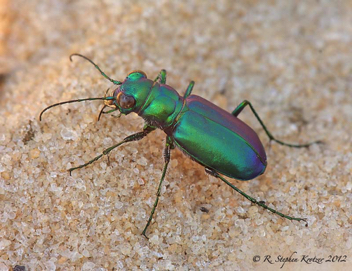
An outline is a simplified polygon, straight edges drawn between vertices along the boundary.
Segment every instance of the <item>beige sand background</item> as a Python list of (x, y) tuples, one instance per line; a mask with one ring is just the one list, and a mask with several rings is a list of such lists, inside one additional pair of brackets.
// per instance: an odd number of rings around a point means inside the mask
[[(0, 271), (20, 266), (33, 270), (153, 270), (279, 270), (283, 263), (275, 262), (279, 256), (297, 258), (299, 262), (285, 264), (282, 270), (344, 270), (352, 265), (352, 182), (352, 139), (352, 1), (157, 1), (39, 1), (2, 0), (1, 11), (0, 163)], [(196, 81), (194, 92), (231, 112), (244, 99), (249, 99), (274, 135), (285, 141), (302, 143), (318, 139), (324, 140), (324, 145), (315, 145), (308, 149), (292, 149), (273, 143), (269, 146), (267, 137), (248, 108), (239, 116), (255, 129), (266, 146), (269, 164), (265, 175), (248, 182), (232, 181), (239, 188), (284, 213), (308, 218), (309, 228), (302, 223), (288, 221), (252, 204), (218, 180), (205, 174), (204, 169), (177, 150), (172, 152), (172, 159), (154, 220), (148, 231), (149, 241), (141, 234), (152, 207), (163, 164), (162, 153), (165, 136), (162, 131), (155, 132), (138, 143), (130, 143), (85, 169), (78, 170), (70, 177), (66, 169), (83, 163), (128, 135), (140, 130), (144, 122), (136, 116), (125, 116), (118, 119), (108, 116), (96, 121), (102, 102), (77, 103), (53, 109), (45, 114), (42, 123), (37, 120), (42, 108), (56, 102), (85, 97), (103, 96), (110, 84), (89, 63), (77, 58), (71, 63), (68, 57), (72, 53), (81, 53), (93, 59), (111, 77), (122, 81), (131, 70), (141, 69), (154, 79), (162, 67), (168, 71), (167, 82), (182, 94), (191, 79)], [(301, 262), (303, 256), (323, 258), (322, 264)], [(267, 254), (274, 263), (263, 262)]]

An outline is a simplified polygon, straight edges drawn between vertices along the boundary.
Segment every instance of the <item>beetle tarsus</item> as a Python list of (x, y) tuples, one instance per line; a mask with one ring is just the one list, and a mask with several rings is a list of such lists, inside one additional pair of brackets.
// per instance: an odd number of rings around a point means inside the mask
[(150, 224), (152, 220), (153, 215), (157, 206), (161, 192), (161, 187), (165, 177), (168, 165), (170, 161), (170, 156), (171, 158), (170, 152), (172, 144), (171, 138), (167, 137), (163, 157), (164, 155), (164, 166), (161, 178), (159, 183), (157, 192), (156, 196), (157, 196), (153, 206), (153, 208), (150, 215), (146, 225), (142, 233), (142, 235), (144, 235), (146, 237), (145, 233)]
[(145, 231), (143, 231), (142, 234), (148, 241), (149, 239), (149, 237), (147, 237)]
[(291, 220), (301, 221), (305, 221), (307, 226), (307, 222), (306, 218), (298, 218), (289, 216), (277, 211), (277, 210), (271, 208), (266, 205), (264, 201), (258, 201), (252, 197), (248, 195), (241, 190), (239, 189), (224, 178), (217, 172), (214, 170), (209, 168), (205, 168), (206, 173), (207, 173), (215, 177), (220, 179), (228, 185), (234, 190), (239, 193), (243, 196), (248, 200), (257, 205), (261, 206), (261, 207), (270, 211), (284, 218)]
[(305, 227), (308, 227), (308, 222), (306, 218), (301, 220), (305, 221), (306, 225), (305, 223)]
[(276, 139), (266, 127), (262, 120), (261, 119), (252, 105), (248, 100), (244, 100), (241, 104), (236, 107), (236, 108), (232, 113), (233, 116), (238, 117), (238, 116), (247, 105), (249, 105), (250, 108), (253, 113), (263, 128), (269, 138), (270, 141), (274, 141), (278, 143), (279, 144), (289, 147), (297, 148), (301, 148), (305, 147), (306, 148), (314, 144), (320, 144), (324, 142), (320, 141), (320, 140), (304, 144), (296, 144), (286, 143), (282, 141)]

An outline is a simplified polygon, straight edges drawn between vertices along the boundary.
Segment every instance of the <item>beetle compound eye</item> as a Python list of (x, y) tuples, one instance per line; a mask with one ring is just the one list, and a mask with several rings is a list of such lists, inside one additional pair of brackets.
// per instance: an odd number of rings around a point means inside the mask
[(128, 109), (133, 107), (134, 106), (136, 102), (133, 96), (126, 95), (122, 93), (119, 97), (119, 98), (118, 102), (120, 106), (124, 109)]

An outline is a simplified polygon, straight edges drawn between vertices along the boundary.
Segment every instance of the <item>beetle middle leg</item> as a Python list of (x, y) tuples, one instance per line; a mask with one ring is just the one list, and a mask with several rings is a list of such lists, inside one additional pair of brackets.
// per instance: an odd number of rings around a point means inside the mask
[(79, 166), (68, 169), (68, 170), (71, 176), (71, 172), (77, 169), (79, 169), (87, 166), (93, 163), (99, 159), (103, 156), (108, 154), (109, 153), (114, 149), (123, 144), (128, 142), (141, 140), (143, 138), (156, 129), (156, 127), (145, 125), (143, 131), (141, 132), (136, 133), (126, 137), (120, 142), (106, 149), (99, 155), (94, 158), (88, 162)]
[(172, 141), (170, 137), (167, 137), (164, 152), (164, 166), (161, 178), (159, 183), (157, 192), (156, 196), (157, 196), (153, 206), (153, 208), (150, 215), (147, 223), (142, 233), (142, 235), (146, 237), (148, 240), (148, 238), (146, 235), (146, 231), (152, 220), (153, 215), (157, 206), (161, 192), (161, 187), (166, 174), (167, 169), (170, 159), (170, 150), (174, 148), (173, 142)]
[(270, 132), (266, 127), (261, 119), (250, 102), (246, 100), (244, 100), (241, 104), (236, 107), (236, 108), (231, 114), (237, 117), (247, 105), (249, 105), (253, 113), (265, 131), (270, 140), (272, 140), (280, 144), (285, 146), (297, 148), (308, 147), (313, 144), (317, 144), (324, 143), (321, 141), (320, 140), (304, 144), (294, 144), (286, 143), (282, 141), (276, 139)]
[(189, 84), (183, 97), (185, 99), (189, 96), (190, 96), (191, 93), (193, 89), (195, 82), (193, 81), (192, 80)]
[(239, 189), (224, 178), (217, 172), (214, 170), (209, 168), (205, 168), (206, 173), (207, 173), (215, 177), (220, 179), (228, 185), (237, 192), (253, 203), (258, 205), (272, 212), (273, 213), (278, 215), (284, 218), (291, 220), (302, 221), (306, 222), (306, 226), (308, 226), (307, 219), (305, 218), (298, 218), (289, 216), (277, 211), (277, 210), (271, 208), (266, 205), (264, 201), (258, 201), (252, 197), (248, 195), (241, 190)]

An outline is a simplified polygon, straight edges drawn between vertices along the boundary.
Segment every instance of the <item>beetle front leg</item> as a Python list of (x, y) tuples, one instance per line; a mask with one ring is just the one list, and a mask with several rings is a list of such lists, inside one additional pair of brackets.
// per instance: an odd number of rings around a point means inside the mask
[(153, 206), (153, 208), (150, 215), (147, 223), (142, 233), (142, 235), (146, 237), (148, 240), (148, 238), (146, 235), (146, 231), (150, 224), (152, 220), (153, 215), (157, 206), (161, 192), (161, 186), (164, 179), (170, 159), (170, 150), (174, 148), (174, 147), (173, 143), (170, 137), (167, 137), (166, 141), (166, 145), (164, 151), (164, 166), (161, 178), (159, 184), (156, 196), (157, 196)]
[(154, 82), (158, 82), (157, 81), (161, 84), (166, 84), (166, 75), (167, 73), (165, 69), (162, 69), (158, 75), (154, 80)]
[(324, 142), (320, 141), (320, 140), (304, 144), (294, 144), (286, 143), (276, 139), (269, 131), (264, 124), (257, 113), (252, 105), (249, 101), (245, 100), (238, 106), (237, 107), (232, 113), (236, 118), (248, 104), (249, 105), (253, 113), (265, 131), (270, 140), (272, 140), (282, 145), (290, 147), (300, 148), (304, 147), (308, 147), (313, 144), (320, 144)]
[(71, 176), (71, 172), (77, 169), (79, 169), (87, 166), (93, 163), (99, 159), (103, 156), (108, 154), (109, 153), (114, 149), (125, 143), (133, 141), (137, 141), (140, 140), (156, 129), (156, 127), (148, 126), (146, 124), (142, 132), (139, 132), (126, 137), (120, 142), (113, 146), (106, 149), (99, 155), (94, 158), (88, 162), (82, 165), (68, 169), (68, 170)]
[(253, 203), (258, 205), (272, 212), (273, 213), (278, 215), (284, 218), (291, 220), (302, 221), (306, 222), (306, 226), (308, 226), (307, 219), (305, 218), (298, 218), (289, 216), (277, 211), (277, 210), (271, 208), (266, 205), (264, 201), (258, 201), (252, 197), (248, 195), (241, 190), (239, 189), (224, 178), (217, 172), (214, 170), (209, 168), (205, 168), (206, 173), (207, 173), (215, 177), (220, 179), (237, 192)]

